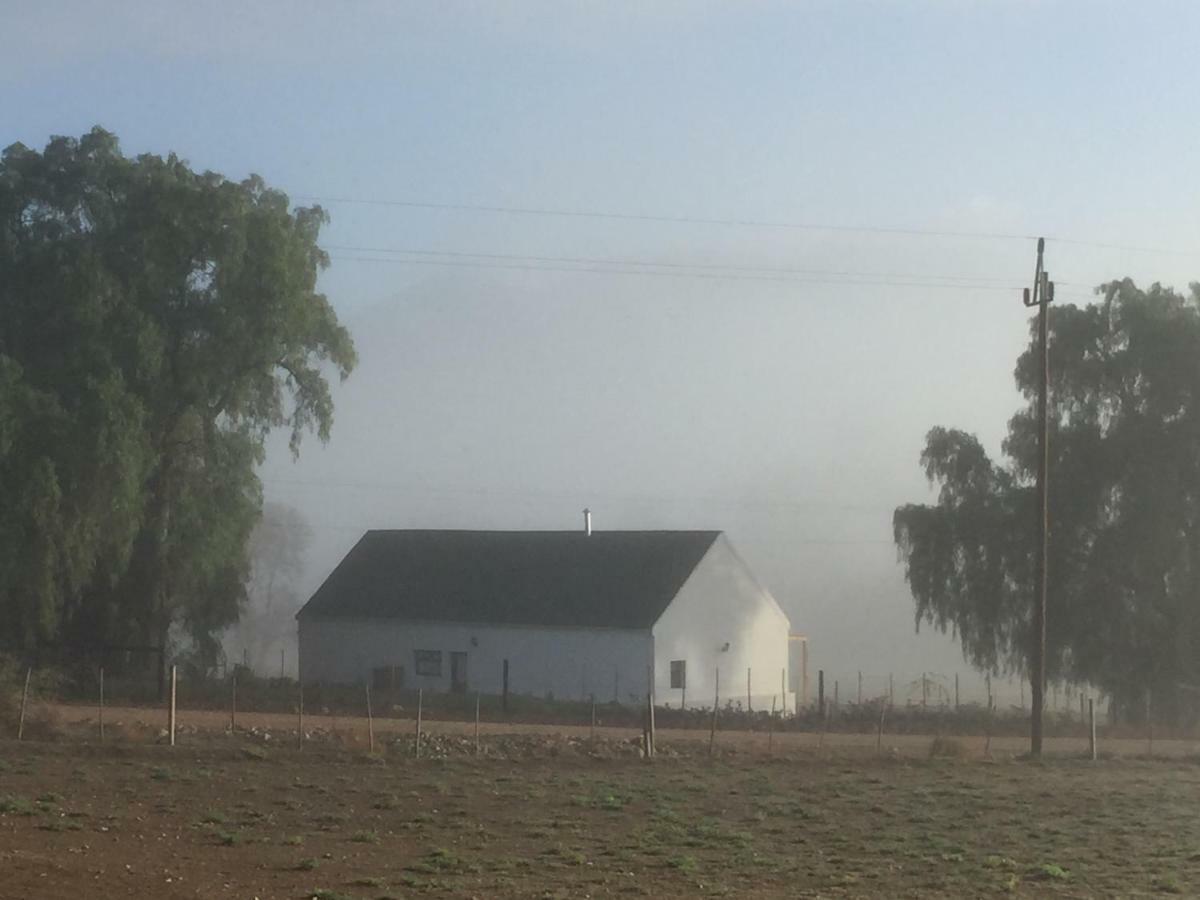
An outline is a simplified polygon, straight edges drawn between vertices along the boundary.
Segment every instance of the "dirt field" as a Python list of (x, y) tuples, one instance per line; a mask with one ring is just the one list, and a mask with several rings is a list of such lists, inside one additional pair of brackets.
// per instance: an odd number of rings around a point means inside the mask
[(315, 741), (303, 751), (253, 735), (227, 736), (194, 734), (174, 749), (156, 744), (0, 743), (0, 898), (89, 897), (219, 898), (548, 897), (967, 897), (996, 895), (1086, 897), (1200, 893), (1200, 766), (1182, 759), (1083, 761), (1065, 756), (1042, 764), (1008, 760), (934, 759), (895, 756), (795, 749), (773, 757), (727, 749), (712, 760), (660, 736), (665, 752), (653, 762), (609, 752), (628, 743), (574, 740), (569, 749), (533, 736), (506, 738), (513, 753), (528, 744), (527, 759), (414, 759), (395, 751), (379, 756)]

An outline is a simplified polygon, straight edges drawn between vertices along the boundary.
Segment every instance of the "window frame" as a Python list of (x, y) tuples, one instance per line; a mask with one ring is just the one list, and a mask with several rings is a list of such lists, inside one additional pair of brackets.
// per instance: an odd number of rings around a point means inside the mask
[(443, 650), (426, 650), (414, 649), (414, 674), (418, 677), (426, 677), (441, 678), (443, 671)]
[(686, 690), (687, 678), (687, 660), (670, 660), (670, 689)]

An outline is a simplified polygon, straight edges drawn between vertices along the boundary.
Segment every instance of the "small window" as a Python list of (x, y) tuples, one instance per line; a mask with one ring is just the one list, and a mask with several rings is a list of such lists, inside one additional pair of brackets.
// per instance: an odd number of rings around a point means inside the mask
[(417, 676), (442, 677), (442, 651), (415, 650), (414, 670)]
[(686, 660), (676, 660), (670, 662), (670, 687), (673, 689), (686, 689)]

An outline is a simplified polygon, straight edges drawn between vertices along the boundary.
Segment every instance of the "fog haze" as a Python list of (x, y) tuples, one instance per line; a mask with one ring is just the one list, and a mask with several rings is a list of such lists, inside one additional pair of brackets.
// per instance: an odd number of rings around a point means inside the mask
[[(321, 202), (333, 217), (321, 240), (333, 259), (321, 285), (357, 341), (361, 366), (338, 391), (332, 440), (308, 439), (294, 462), (281, 436), (261, 471), (268, 499), (299, 508), (315, 535), (304, 579), (314, 588), (366, 528), (577, 528), (587, 505), (598, 529), (723, 529), (811, 644), (811, 665), (839, 676), (967, 672), (952, 638), (913, 629), (912, 606), (891, 538), (892, 509), (930, 496), (918, 459), (927, 429), (938, 423), (976, 432), (994, 454), (1019, 403), (1011, 373), (1029, 332), (1019, 290), (1032, 276), (1034, 236), (1044, 234), (1060, 301), (1083, 303), (1096, 283), (1122, 276), (1183, 286), (1196, 277), (1198, 87), (1191, 43), (1200, 15), (1191, 4), (1024, 3), (930, 3), (594, 4), (252, 4), (123, 4), (115, 11), (67, 1), (0, 15), (2, 142), (42, 146), (50, 134), (79, 134), (97, 123), (117, 133), (127, 152), (171, 152), (237, 179), (255, 171), (300, 203)], [(445, 208), (457, 205), (632, 214), (659, 218), (611, 218)], [(56, 17), (76, 21), (71, 43), (45, 38)]]

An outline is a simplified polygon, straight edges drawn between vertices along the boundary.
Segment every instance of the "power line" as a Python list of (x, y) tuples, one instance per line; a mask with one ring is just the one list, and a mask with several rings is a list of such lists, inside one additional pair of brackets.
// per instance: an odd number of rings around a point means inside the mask
[(528, 255), (487, 252), (328, 245), (326, 249), (346, 252), (391, 254), (415, 257), (444, 257), (452, 259), (475, 259), (543, 263), (678, 270), (691, 270), (764, 274), (806, 275), (828, 277), (899, 279), (920, 279), (962, 283), (968, 286), (985, 283), (1003, 284), (1007, 290), (1013, 279), (983, 276), (922, 274), (812, 269), (739, 264), (695, 263), (659, 260), (599, 257)]
[(478, 212), (511, 215), (578, 218), (755, 228), (881, 234), (926, 237), (1004, 240), (1035, 240), (1036, 236), (1016, 233), (943, 230), (867, 225), (849, 225), (728, 218), (715, 218), (586, 210), (476, 204), (460, 204), (425, 201), (337, 197), (327, 197), (298, 194), (295, 199), (319, 203), (366, 205), (465, 212)]
[[(490, 214), (648, 222), (750, 228), (817, 231), (908, 236), (916, 237), (994, 240), (1036, 241), (1037, 235), (1012, 232), (958, 230), (872, 225), (868, 224), (848, 225), (831, 223), (690, 216), (576, 209), (371, 198), (337, 197), (297, 194), (294, 199), (318, 203), (375, 206)], [(1045, 238), (1051, 242), (1126, 252), (1167, 255), (1200, 258), (1200, 249), (1165, 248), (1051, 235)]]
[[(824, 285), (939, 288), (1003, 291), (1007, 292), (1019, 288), (1011, 284), (991, 284), (950, 283), (942, 281), (858, 278), (812, 278), (777, 275), (753, 275), (735, 272), (724, 274), (702, 271), (671, 271), (574, 265), (569, 264), (557, 265), (533, 262), (526, 263), (456, 259), (395, 258), (331, 255), (330, 259), (342, 261), (459, 268), (554, 272), (569, 272), (590, 274), (694, 279), (720, 281), (748, 281)], [(926, 278), (938, 276), (920, 276)]]
[(368, 480), (278, 478), (269, 476), (259, 476), (264, 484), (339, 489), (390, 490), (437, 495), (448, 495), (523, 498), (542, 500), (574, 500), (585, 497), (595, 497), (612, 502), (633, 503), (700, 504), (795, 511), (834, 511), (892, 515), (892, 510), (874, 506), (850, 504), (831, 501), (797, 501), (726, 497), (715, 495), (698, 495), (692, 496), (637, 494), (597, 494), (586, 489), (574, 491), (560, 491), (529, 489), (458, 488)]

